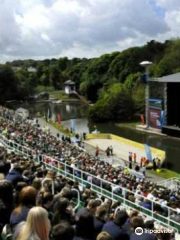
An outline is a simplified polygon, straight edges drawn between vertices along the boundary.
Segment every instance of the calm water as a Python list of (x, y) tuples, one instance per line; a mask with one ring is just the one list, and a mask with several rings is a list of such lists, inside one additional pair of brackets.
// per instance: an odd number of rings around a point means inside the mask
[(142, 143), (146, 143), (153, 147), (155, 147), (166, 151), (166, 157), (165, 166), (170, 169), (170, 168), (176, 171), (180, 172), (180, 140), (162, 136), (158, 136), (154, 134), (146, 133), (140, 131), (123, 128), (117, 127), (114, 123), (96, 124), (92, 123), (94, 122), (89, 122), (86, 117), (87, 106), (82, 105), (78, 103), (49, 104), (47, 103), (38, 103), (34, 104), (34, 103), (28, 104), (30, 103), (24, 103), (20, 104), (14, 104), (10, 106), (14, 109), (21, 107), (23, 107), (29, 110), (31, 114), (35, 114), (39, 112), (42, 115), (46, 115), (49, 108), (53, 120), (57, 119), (56, 118), (57, 114), (61, 114), (62, 122), (64, 126), (69, 128), (71, 127), (71, 123), (70, 119), (74, 119), (75, 127), (75, 131), (79, 133), (83, 133), (84, 132), (88, 133), (94, 130), (94, 125), (96, 125), (98, 130), (103, 133), (111, 133), (133, 140)]

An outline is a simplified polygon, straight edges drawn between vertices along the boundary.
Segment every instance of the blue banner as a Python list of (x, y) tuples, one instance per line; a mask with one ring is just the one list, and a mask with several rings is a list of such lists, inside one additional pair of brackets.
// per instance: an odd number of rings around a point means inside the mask
[(74, 132), (75, 132), (75, 124), (74, 119), (71, 119), (71, 131)]
[(145, 144), (145, 149), (147, 158), (151, 163), (153, 161), (152, 156), (151, 150), (149, 146), (150, 145)]

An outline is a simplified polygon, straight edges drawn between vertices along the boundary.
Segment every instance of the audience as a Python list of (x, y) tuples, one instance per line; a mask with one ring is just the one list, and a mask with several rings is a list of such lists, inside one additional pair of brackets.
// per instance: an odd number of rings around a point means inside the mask
[[(14, 152), (10, 152), (0, 147), (0, 185), (0, 231), (6, 224), (10, 224), (13, 232), (13, 240), (49, 240), (49, 236), (52, 240), (117, 240), (121, 239), (126, 240), (134, 240), (138, 239), (151, 240), (156, 240), (157, 236), (161, 240), (171, 240), (175, 237), (168, 234), (159, 234), (159, 235), (144, 233), (138, 236), (135, 232), (135, 228), (140, 227), (150, 229), (155, 229), (155, 223), (149, 220), (145, 222), (138, 211), (126, 211), (120, 203), (105, 198), (91, 190), (90, 185), (79, 186), (77, 182), (71, 181), (57, 174), (53, 171), (45, 169), (45, 163), (54, 165), (60, 169), (64, 170), (64, 166), (62, 163), (66, 162), (66, 166), (67, 173), (72, 173), (73, 169), (76, 175), (98, 186), (102, 184), (103, 188), (129, 200), (129, 202), (136, 202), (138, 205), (150, 210), (152, 209), (151, 200), (156, 202), (153, 207), (155, 213), (159, 213), (163, 216), (167, 216), (167, 205), (176, 210), (172, 212), (171, 218), (178, 221), (180, 204), (179, 205), (180, 195), (179, 190), (167, 189), (147, 180), (139, 179), (134, 176), (126, 175), (121, 168), (115, 169), (107, 163), (99, 161), (95, 162), (93, 157), (81, 149), (74, 146), (65, 140), (61, 141), (42, 130), (37, 124), (32, 125), (29, 121), (23, 120), (19, 117), (14, 115), (13, 111), (2, 108), (0, 108), (0, 131), (5, 137), (25, 146), (33, 150), (27, 155), (23, 156)], [(81, 200), (84, 206), (80, 205), (78, 209), (73, 210), (74, 204), (74, 198), (78, 198), (75, 189), (79, 192)], [(79, 170), (87, 172), (83, 176)], [(113, 183), (116, 183), (117, 188), (112, 188)], [(109, 181), (100, 183), (101, 179)], [(57, 161), (52, 162), (50, 157)], [(45, 158), (40, 154), (46, 154)], [(38, 156), (40, 163), (36, 161)], [(52, 230), (50, 233), (50, 226), (52, 226)]]

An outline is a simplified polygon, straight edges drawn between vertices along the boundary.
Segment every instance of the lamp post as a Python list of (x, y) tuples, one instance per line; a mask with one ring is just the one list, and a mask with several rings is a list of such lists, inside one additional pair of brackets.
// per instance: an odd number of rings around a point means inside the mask
[(145, 94), (145, 111), (146, 123), (146, 127), (149, 128), (149, 121), (148, 117), (149, 103), (149, 81), (148, 83), (149, 77), (149, 66), (153, 63), (148, 61), (144, 61), (139, 64), (145, 68), (146, 83)]

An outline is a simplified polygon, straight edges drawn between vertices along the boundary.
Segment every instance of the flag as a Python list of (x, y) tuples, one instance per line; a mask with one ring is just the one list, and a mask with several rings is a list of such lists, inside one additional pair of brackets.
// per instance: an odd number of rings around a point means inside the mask
[(71, 119), (71, 128), (72, 132), (75, 132), (75, 124), (74, 119)]
[(58, 119), (58, 123), (61, 124), (61, 115), (59, 113), (57, 117)]
[(48, 107), (47, 118), (49, 121), (51, 117), (51, 116), (49, 108)]
[(152, 156), (151, 150), (148, 144), (145, 144), (145, 149), (147, 158), (151, 163), (153, 161)]
[(140, 116), (142, 125), (145, 125), (145, 121), (144, 116), (142, 113)]

